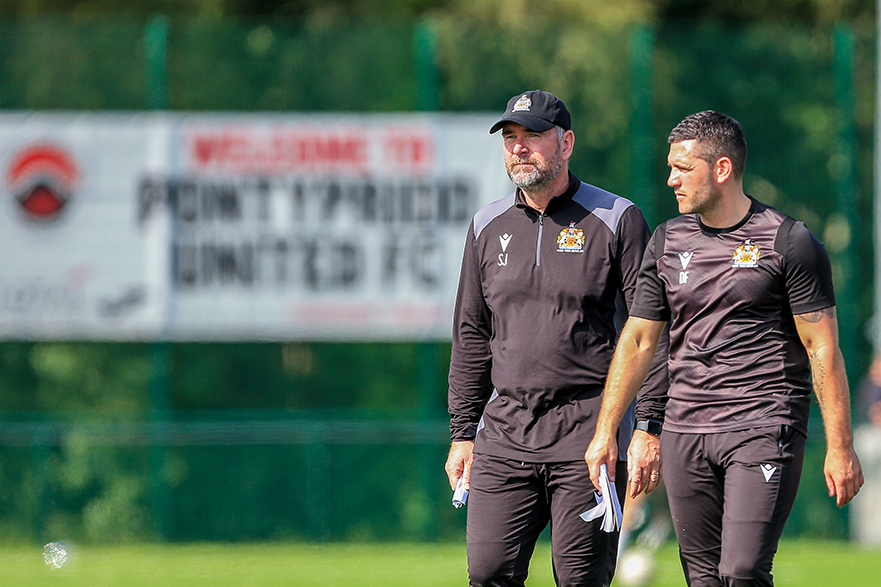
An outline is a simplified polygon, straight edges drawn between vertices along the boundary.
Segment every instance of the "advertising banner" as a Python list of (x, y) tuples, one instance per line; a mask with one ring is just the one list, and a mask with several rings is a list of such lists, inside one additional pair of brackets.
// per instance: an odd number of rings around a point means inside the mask
[(416, 340), (449, 338), (462, 249), (471, 217), (479, 207), (513, 189), (504, 172), (501, 139), (487, 132), (496, 117), (490, 115), (404, 114), (386, 115), (14, 113), (0, 115), (0, 224), (5, 253), (0, 268), (0, 338), (9, 339), (180, 340)]

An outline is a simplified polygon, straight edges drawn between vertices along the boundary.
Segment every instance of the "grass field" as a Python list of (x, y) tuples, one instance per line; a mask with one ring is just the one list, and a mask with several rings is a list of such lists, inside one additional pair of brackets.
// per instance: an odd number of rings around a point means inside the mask
[[(151, 545), (74, 548), (70, 562), (58, 570), (48, 567), (43, 560), (41, 547), (0, 547), (0, 576), (3, 584), (18, 587), (313, 587), (387, 587), (391, 585), (408, 585), (416, 587), (466, 586), (464, 546), (459, 544), (341, 544), (318, 545), (298, 544), (196, 544), (192, 545)], [(878, 585), (881, 574), (881, 549), (867, 549), (844, 542), (792, 541), (782, 543), (775, 565), (775, 584), (779, 587), (850, 587)], [(684, 586), (674, 543), (662, 547), (656, 554), (657, 574), (653, 587)], [(548, 545), (541, 545), (537, 551), (527, 586), (532, 587), (552, 587)]]

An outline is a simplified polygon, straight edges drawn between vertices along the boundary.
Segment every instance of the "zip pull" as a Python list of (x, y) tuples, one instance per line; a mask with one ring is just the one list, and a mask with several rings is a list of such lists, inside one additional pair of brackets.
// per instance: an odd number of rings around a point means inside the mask
[(541, 213), (538, 219), (539, 223), (539, 227), (537, 240), (536, 251), (536, 266), (539, 267), (541, 266), (541, 254), (540, 256), (542, 238), (543, 230), (543, 219), (545, 215), (544, 213)]

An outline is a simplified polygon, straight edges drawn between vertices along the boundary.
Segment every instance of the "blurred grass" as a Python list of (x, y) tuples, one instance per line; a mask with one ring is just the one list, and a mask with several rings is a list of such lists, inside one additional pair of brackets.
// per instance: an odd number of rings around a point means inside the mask
[[(389, 585), (415, 585), (421, 587), (451, 587), (467, 585), (464, 544), (203, 544), (145, 545), (73, 548), (71, 562), (59, 569), (50, 568), (43, 562), (41, 546), (0, 546), (0, 576), (4, 585), (20, 587), (296, 587), (385, 587)], [(875, 584), (881, 573), (881, 548), (869, 549), (845, 542), (801, 541), (783, 541), (776, 561), (774, 574), (777, 587), (819, 587)], [(656, 579), (652, 587), (682, 587), (684, 583), (675, 544), (667, 543), (656, 552)], [(552, 587), (549, 546), (543, 542), (537, 549), (527, 586), (532, 587)]]

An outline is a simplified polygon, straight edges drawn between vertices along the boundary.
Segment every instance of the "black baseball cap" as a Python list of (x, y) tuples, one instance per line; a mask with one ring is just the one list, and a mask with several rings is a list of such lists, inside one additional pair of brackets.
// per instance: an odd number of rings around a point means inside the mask
[(543, 132), (557, 126), (567, 130), (571, 130), (571, 116), (564, 103), (553, 94), (540, 90), (535, 90), (516, 95), (509, 100), (505, 113), (499, 121), (492, 126), (489, 132), (493, 134), (502, 128), (506, 122), (515, 122), (532, 131)]

